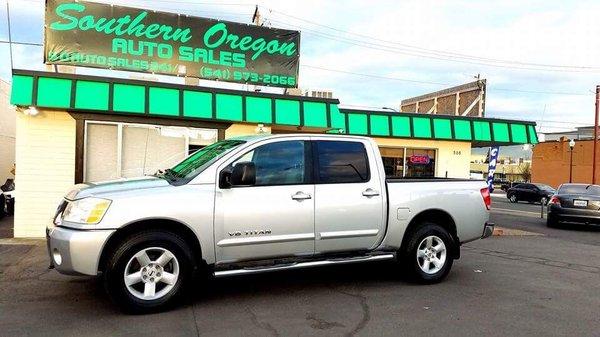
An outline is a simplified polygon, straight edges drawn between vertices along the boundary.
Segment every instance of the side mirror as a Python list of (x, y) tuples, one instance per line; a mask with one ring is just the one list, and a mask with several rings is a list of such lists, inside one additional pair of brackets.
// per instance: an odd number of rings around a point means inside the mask
[(224, 189), (228, 189), (232, 187), (231, 180), (231, 176), (233, 169), (229, 166), (222, 170), (219, 175), (219, 188)]

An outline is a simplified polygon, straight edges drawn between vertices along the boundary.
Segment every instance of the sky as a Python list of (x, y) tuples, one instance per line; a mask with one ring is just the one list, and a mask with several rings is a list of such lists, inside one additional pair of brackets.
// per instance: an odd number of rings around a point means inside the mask
[[(479, 1), (383, 0), (379, 1), (331, 0), (276, 1), (272, 0), (248, 1), (175, 0), (107, 1), (102, 2), (250, 23), (255, 5), (258, 5), (267, 26), (301, 30), (301, 51), (299, 83), (301, 88), (330, 90), (346, 106), (372, 108), (390, 107), (398, 109), (402, 99), (473, 81), (478, 74), (487, 81), (486, 117), (493, 117), (536, 121), (540, 131), (565, 131), (574, 127), (594, 124), (595, 87), (600, 81), (600, 24), (597, 17), (600, 12), (600, 1), (511, 1)], [(9, 0), (12, 41), (39, 44), (43, 43), (44, 0)], [(43, 69), (42, 47), (12, 44), (14, 68)], [(10, 81), (10, 57), (8, 44), (0, 42), (0, 78)], [(8, 41), (7, 0), (0, 0), (0, 40)], [(128, 73), (83, 69), (79, 73), (126, 77)], [(165, 76), (159, 80), (176, 81), (182, 80)], [(220, 83), (216, 86), (233, 87), (237, 85)]]

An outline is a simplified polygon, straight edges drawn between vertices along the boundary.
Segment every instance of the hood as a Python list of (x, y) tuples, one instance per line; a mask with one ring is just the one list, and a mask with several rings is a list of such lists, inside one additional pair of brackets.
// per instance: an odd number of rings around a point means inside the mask
[(102, 182), (98, 183), (87, 183), (75, 185), (75, 186), (65, 197), (66, 199), (71, 200), (80, 199), (91, 196), (100, 196), (104, 194), (111, 193), (135, 190), (146, 189), (169, 186), (169, 184), (166, 180), (155, 177), (143, 177), (141, 178), (135, 178)]

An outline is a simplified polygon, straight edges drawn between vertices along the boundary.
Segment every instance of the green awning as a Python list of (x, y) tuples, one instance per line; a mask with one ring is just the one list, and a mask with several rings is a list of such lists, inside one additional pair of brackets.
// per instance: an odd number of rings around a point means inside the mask
[(446, 140), (472, 142), (475, 146), (527, 144), (538, 143), (534, 122), (481, 118), (343, 109), (338, 108), (338, 99), (331, 99), (263, 93), (112, 78), (19, 70), (14, 70), (11, 100), (12, 105), (66, 110), (73, 112), (99, 113), (157, 117), (193, 120), (248, 123), (317, 128), (346, 134), (398, 138)]
[(531, 122), (501, 119), (457, 116), (447, 115), (389, 112), (348, 109), (340, 109), (345, 116), (348, 133), (352, 134), (379, 137), (386, 137), (441, 140), (466, 141), (472, 142), (476, 146), (530, 144), (538, 144), (538, 139), (535, 128), (536, 122)]

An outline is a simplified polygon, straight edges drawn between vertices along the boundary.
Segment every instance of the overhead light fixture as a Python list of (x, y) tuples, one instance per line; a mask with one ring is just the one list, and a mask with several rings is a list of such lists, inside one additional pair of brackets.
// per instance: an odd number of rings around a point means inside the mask
[(24, 110), (23, 111), (24, 115), (35, 116), (39, 114), (39, 110), (35, 107), (33, 106), (31, 106)]
[(266, 130), (264, 128), (264, 124), (258, 124), (256, 129), (255, 130), (256, 133), (259, 134), (266, 133)]

